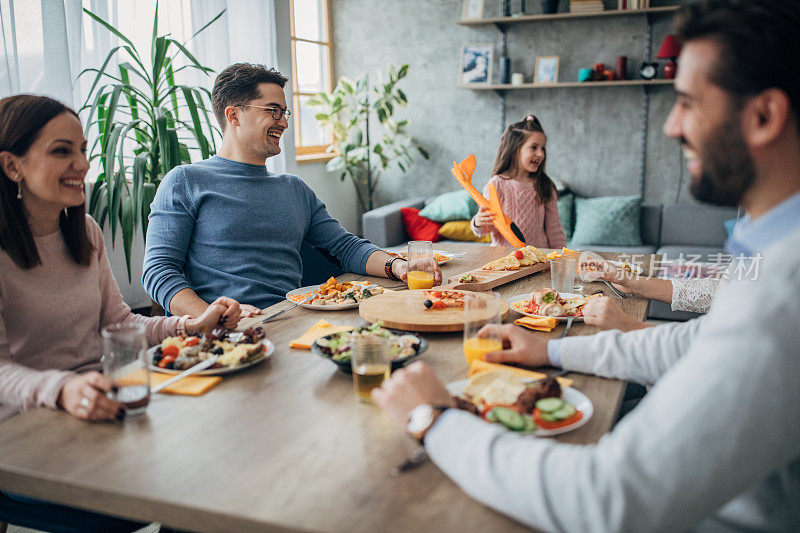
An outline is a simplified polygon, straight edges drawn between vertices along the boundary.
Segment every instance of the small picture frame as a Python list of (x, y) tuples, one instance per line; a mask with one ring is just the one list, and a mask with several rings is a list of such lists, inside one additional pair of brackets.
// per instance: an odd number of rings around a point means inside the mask
[(459, 85), (487, 84), (491, 83), (492, 76), (493, 54), (493, 44), (471, 44), (465, 45), (462, 49), (460, 64), (459, 79)]
[(534, 83), (557, 83), (558, 79), (559, 56), (540, 56), (536, 58), (534, 78)]
[(482, 19), (484, 10), (484, 0), (463, 0), (461, 19), (467, 20)]

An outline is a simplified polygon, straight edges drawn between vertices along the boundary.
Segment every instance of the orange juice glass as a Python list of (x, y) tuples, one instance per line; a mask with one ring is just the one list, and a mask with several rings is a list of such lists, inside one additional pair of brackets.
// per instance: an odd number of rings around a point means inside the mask
[(431, 241), (410, 241), (408, 244), (408, 266), (407, 281), (409, 289), (428, 289), (432, 288), (434, 283), (435, 261)]
[(479, 337), (478, 332), (488, 324), (501, 325), (501, 308), (502, 301), (497, 293), (468, 293), (465, 298), (465, 317), (463, 346), (465, 359), (470, 366), (475, 359), (483, 360), (486, 353), (502, 349), (502, 341), (499, 335), (495, 333)]
[(433, 273), (417, 270), (407, 272), (407, 281), (409, 289), (429, 289), (433, 287), (434, 279)]

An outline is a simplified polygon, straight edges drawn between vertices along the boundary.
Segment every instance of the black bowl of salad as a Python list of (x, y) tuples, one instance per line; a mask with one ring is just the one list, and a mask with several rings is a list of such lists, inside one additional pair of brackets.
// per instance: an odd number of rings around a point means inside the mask
[(388, 338), (392, 341), (391, 353), (392, 357), (391, 370), (393, 371), (406, 365), (420, 357), (422, 353), (426, 351), (428, 347), (427, 341), (417, 335), (393, 329), (383, 328), (380, 321), (371, 325), (358, 327), (351, 331), (332, 334), (318, 339), (311, 346), (312, 351), (318, 355), (333, 362), (344, 372), (348, 374), (352, 374), (351, 361), (351, 352), (354, 335), (377, 335)]

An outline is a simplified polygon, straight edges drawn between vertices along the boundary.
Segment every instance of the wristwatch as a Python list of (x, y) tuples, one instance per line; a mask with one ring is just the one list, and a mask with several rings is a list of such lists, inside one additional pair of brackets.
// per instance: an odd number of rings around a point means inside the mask
[(424, 438), (427, 433), (444, 411), (450, 408), (449, 406), (441, 406), (426, 404), (421, 404), (412, 409), (408, 416), (406, 428), (406, 433), (412, 438), (416, 440), (422, 445), (424, 445)]
[(398, 260), (406, 260), (401, 257), (391, 257), (385, 264), (385, 272), (388, 278), (398, 280), (400, 279), (393, 273), (392, 268), (393, 263)]

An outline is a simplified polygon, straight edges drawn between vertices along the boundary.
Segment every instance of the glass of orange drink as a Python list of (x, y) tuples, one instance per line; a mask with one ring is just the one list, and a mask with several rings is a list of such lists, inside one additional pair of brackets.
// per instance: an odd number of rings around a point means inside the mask
[(497, 293), (492, 292), (488, 293), (467, 293), (465, 299), (465, 315), (463, 348), (467, 364), (471, 366), (474, 360), (483, 360), (485, 354), (502, 349), (502, 340), (498, 333), (485, 333), (479, 337), (478, 332), (488, 324), (500, 325), (502, 321), (501, 317), (502, 301)]
[(407, 282), (409, 289), (428, 289), (432, 288), (434, 283), (435, 261), (431, 241), (410, 241), (408, 244), (408, 263)]

